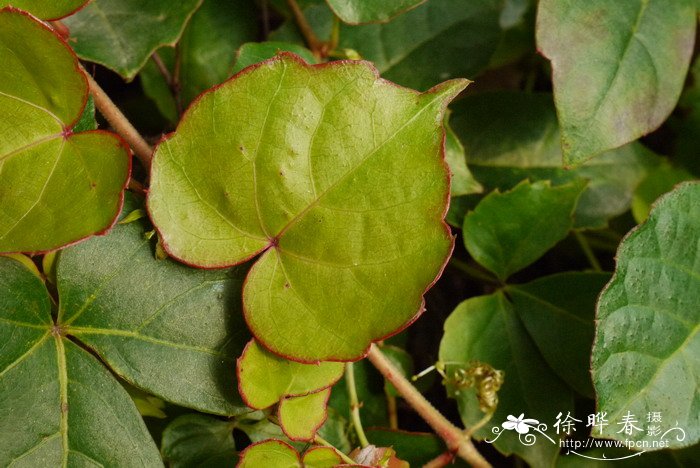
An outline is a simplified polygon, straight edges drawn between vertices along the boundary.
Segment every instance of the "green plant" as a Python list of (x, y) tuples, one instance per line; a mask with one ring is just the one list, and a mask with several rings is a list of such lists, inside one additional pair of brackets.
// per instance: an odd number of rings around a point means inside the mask
[(360, 466), (384, 467), (511, 464), (538, 467), (596, 466), (599, 460), (642, 466), (691, 465), (697, 460), (700, 418), (700, 176), (700, 67), (695, 48), (698, 3), (691, 0), (391, 0), (150, 0), (0, 1), (0, 466), (238, 466), (250, 468)]

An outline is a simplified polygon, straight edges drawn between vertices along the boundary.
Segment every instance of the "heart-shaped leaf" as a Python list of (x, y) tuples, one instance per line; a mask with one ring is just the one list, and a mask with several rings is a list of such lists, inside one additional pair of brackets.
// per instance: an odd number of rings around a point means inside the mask
[(306, 451), (303, 457), (291, 446), (280, 440), (270, 439), (259, 443), (253, 444), (240, 453), (240, 460), (236, 468), (258, 468), (262, 467), (277, 468), (331, 468), (342, 464), (343, 460), (337, 452), (331, 448), (327, 447), (314, 447)]
[(566, 165), (576, 165), (604, 151), (621, 146), (657, 128), (668, 116), (675, 106), (682, 90), (694, 46), (696, 22), (695, 7), (692, 0), (630, 0), (624, 1), (592, 0), (581, 2), (574, 0), (542, 0), (539, 5), (537, 23), (537, 40), (539, 48), (552, 62), (554, 91), (558, 114), (562, 129), (561, 141)]
[(39, 18), (46, 20), (56, 20), (72, 14), (89, 2), (91, 0), (0, 0), (0, 8), (11, 6), (26, 11)]
[(298, 441), (313, 441), (317, 431), (323, 424), (327, 417), (327, 404), (331, 391), (330, 387), (318, 392), (296, 397), (288, 397), (281, 400), (278, 409), (278, 414), (280, 425), (284, 432), (291, 440)]
[(375, 0), (327, 0), (328, 4), (337, 16), (343, 21), (350, 24), (356, 24), (374, 22), (386, 22), (396, 16), (425, 2), (427, 0), (385, 0), (379, 2)]
[(422, 94), (382, 81), (367, 62), (339, 62), (310, 67), (292, 54), (283, 54), (241, 73), (194, 103), (173, 135), (160, 144), (154, 155), (148, 208), (168, 253), (182, 261), (204, 267), (219, 267), (238, 263), (259, 255), (244, 285), (245, 318), (256, 339), (276, 353), (299, 361), (350, 360), (363, 356), (371, 342), (401, 330), (422, 310), (423, 294), (442, 269), (454, 242), (443, 219), (450, 188), (442, 152), (442, 117), (446, 104), (467, 85), (465, 80), (453, 80)]
[(128, 80), (132, 80), (153, 53), (162, 45), (175, 45), (192, 15), (204, 0), (181, 0), (174, 2), (167, 0), (94, 0), (76, 14), (64, 20), (70, 31), (70, 44), (81, 59), (101, 64), (115, 71)]
[(119, 138), (107, 132), (93, 131), (74, 134), (72, 130), (86, 103), (88, 90), (85, 76), (79, 69), (77, 58), (55, 33), (26, 14), (10, 8), (0, 10), (0, 92), (0, 252), (34, 252), (55, 249), (109, 229), (119, 212), (130, 169), (129, 151)]
[(4, 343), (0, 360), (0, 435), (0, 465), (8, 466), (22, 462), (26, 466), (64, 466), (89, 463), (110, 463), (126, 466), (161, 466), (160, 456), (134, 404), (128, 394), (96, 358), (66, 337), (62, 328), (54, 324), (51, 315), (51, 300), (41, 280), (19, 262), (6, 257), (0, 257), (0, 342)]
[(463, 230), (465, 246), (474, 259), (493, 272), (502, 280), (532, 263), (567, 235), (573, 224), (572, 216), (578, 199), (586, 183), (579, 180), (568, 184), (553, 187), (547, 182), (542, 181), (531, 184), (527, 181), (520, 184), (510, 191), (503, 193), (496, 191), (488, 195), (477, 205), (476, 209), (465, 217)]
[(248, 343), (237, 363), (238, 380), (241, 395), (249, 407), (256, 409), (264, 409), (275, 404), (285, 397), (305, 395), (331, 386), (341, 378), (344, 367), (343, 363), (325, 362), (318, 364), (304, 364), (281, 358), (267, 351), (253, 340)]
[[(593, 381), (596, 390), (598, 411), (606, 412), (610, 425), (594, 435), (607, 438), (650, 441), (659, 439), (644, 428), (648, 412), (660, 412), (662, 420), (658, 425), (670, 447), (675, 448), (691, 445), (700, 439), (700, 394), (697, 389), (700, 384), (700, 338), (698, 334), (700, 317), (700, 183), (685, 183), (658, 201), (646, 223), (633, 230), (623, 241), (618, 251), (616, 273), (599, 298), (595, 342), (592, 358)], [(630, 432), (624, 431), (620, 423), (629, 414), (636, 422)], [(685, 432), (674, 430), (667, 434), (675, 425)]]

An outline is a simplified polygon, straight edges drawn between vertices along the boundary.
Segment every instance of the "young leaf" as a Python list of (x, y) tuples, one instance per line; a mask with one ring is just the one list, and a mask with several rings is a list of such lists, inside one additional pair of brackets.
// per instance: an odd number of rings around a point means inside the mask
[(502, 280), (532, 263), (567, 235), (573, 224), (572, 215), (579, 197), (586, 184), (579, 180), (565, 185), (553, 187), (547, 182), (537, 182), (531, 185), (527, 180), (504, 194), (497, 191), (491, 193), (478, 204), (475, 210), (465, 217), (463, 229), (465, 246), (475, 260), (493, 272)]
[(117, 226), (109, 236), (94, 239), (61, 252), (58, 260), (57, 277), (60, 300), (58, 319), (67, 332), (95, 351), (111, 369), (131, 383), (167, 400), (185, 406), (216, 414), (231, 415), (247, 411), (236, 390), (231, 374), (235, 361), (248, 337), (240, 312), (240, 290), (245, 269), (212, 271), (192, 270), (170, 260), (156, 260), (150, 240), (144, 238), (144, 222), (140, 220)]
[(425, 2), (427, 0), (386, 0), (379, 2), (375, 0), (327, 0), (330, 7), (339, 18), (343, 21), (350, 24), (355, 24), (377, 22), (386, 22), (396, 16)]
[(165, 460), (171, 468), (183, 468), (197, 466), (204, 466), (214, 468), (221, 468), (230, 467), (237, 456), (232, 433), (234, 424), (230, 421), (225, 421), (203, 414), (187, 414), (177, 418), (168, 425), (162, 435), (161, 451)]
[[(362, 356), (371, 342), (396, 332), (416, 317), (422, 307), (422, 295), (438, 275), (450, 251), (453, 240), (443, 219), (448, 195), (447, 171), (441, 155), (441, 121), (446, 104), (466, 86), (466, 80), (449, 81), (422, 95), (381, 80), (366, 62), (340, 62), (310, 67), (292, 54), (282, 54), (238, 76), (197, 100), (181, 122), (176, 133), (159, 145), (154, 157), (148, 208), (170, 256), (201, 267), (221, 267), (259, 256), (244, 285), (245, 318), (256, 339), (276, 353), (301, 361), (350, 360)], [(246, 119), (236, 117), (245, 109)]]
[(545, 0), (540, 2), (537, 23), (537, 42), (542, 53), (552, 62), (555, 99), (562, 130), (561, 140), (565, 164), (576, 165), (603, 152), (626, 144), (656, 129), (669, 115), (678, 101), (688, 69), (694, 45), (696, 24), (695, 9), (692, 0), (632, 0), (624, 1), (590, 0), (583, 3), (573, 0)]
[(573, 400), (571, 391), (549, 368), (511, 305), (500, 291), (492, 295), (472, 298), (460, 304), (445, 322), (445, 333), (440, 345), (440, 360), (447, 363), (448, 388), (457, 401), (462, 419), (467, 427), (471, 427), (484, 417), (473, 391), (462, 389), (454, 371), (462, 366), (454, 363), (463, 363), (467, 366), (474, 361), (483, 362), (505, 372), (505, 381), (498, 394), (498, 405), (491, 421), (475, 433), (476, 440), (496, 440), (492, 443), (499, 451), (507, 455), (515, 453), (524, 459), (532, 466), (551, 466), (559, 450), (558, 441), (555, 445), (538, 434), (538, 443), (528, 446), (520, 442), (517, 431), (503, 431), (499, 434), (491, 428), (499, 429), (508, 416), (526, 413), (526, 418), (533, 418), (548, 425), (547, 435), (556, 441), (563, 436), (555, 434), (552, 424), (558, 412), (573, 411)]
[(291, 440), (298, 441), (313, 441), (318, 430), (323, 424), (327, 417), (327, 404), (331, 391), (330, 387), (315, 393), (311, 393), (303, 396), (283, 398), (280, 402), (278, 410), (278, 414), (280, 425), (284, 432)]
[(552, 369), (573, 389), (590, 398), (594, 397), (589, 368), (590, 356), (594, 332), (594, 320), (596, 299), (611, 276), (607, 273), (568, 272), (540, 278), (527, 284), (506, 286), (506, 290), (512, 302), (513, 307), (544, 358)]
[[(412, 432), (374, 428), (366, 429), (366, 434), (368, 439), (373, 445), (381, 447), (392, 447), (396, 452), (397, 457), (410, 463), (410, 466), (421, 467), (441, 454), (447, 451), (445, 444), (439, 437), (433, 434)], [(458, 461), (456, 463), (447, 465), (451, 467), (458, 467), (465, 466)]]
[(698, 334), (700, 315), (700, 253), (697, 248), (700, 243), (700, 183), (685, 183), (659, 200), (645, 223), (632, 231), (623, 241), (618, 251), (616, 272), (598, 301), (596, 337), (592, 357), (593, 382), (596, 390), (598, 411), (606, 412), (611, 424), (595, 436), (615, 439), (650, 440), (658, 439), (644, 430), (619, 433), (621, 426), (616, 424), (629, 413), (639, 421), (650, 412), (660, 412), (663, 418), (660, 424), (662, 433), (676, 425), (685, 431), (685, 438), (675, 431), (665, 436), (672, 448), (691, 445), (700, 439), (700, 425), (698, 419), (700, 368), (697, 357), (700, 352), (700, 338)]
[(28, 12), (37, 17), (47, 21), (59, 19), (72, 14), (89, 2), (91, 0), (0, 0), (0, 9), (7, 6), (11, 6)]
[(0, 437), (0, 464), (6, 466), (19, 462), (29, 466), (64, 466), (89, 463), (111, 463), (124, 466), (161, 466), (160, 456), (133, 402), (127, 393), (97, 359), (67, 338), (62, 328), (54, 324), (51, 317), (51, 300), (42, 282), (20, 263), (6, 257), (0, 257), (0, 340), (3, 344), (3, 352), (0, 358), (0, 433), (10, 436)]
[(160, 47), (166, 45), (175, 45), (192, 15), (201, 4), (203, 0), (182, 0), (175, 2), (167, 0), (94, 0), (76, 14), (64, 20), (70, 31), (69, 43), (81, 59), (101, 64), (113, 70), (129, 81), (133, 79), (153, 53)]
[(252, 339), (248, 344), (237, 362), (238, 381), (241, 395), (248, 406), (255, 409), (264, 409), (276, 403), (284, 397), (305, 395), (331, 386), (341, 378), (344, 367), (343, 363), (327, 362), (316, 364), (304, 364), (281, 358), (264, 349)]
[(52, 250), (109, 229), (120, 210), (123, 193), (130, 171), (129, 151), (119, 138), (107, 132), (92, 131), (74, 134), (72, 130), (86, 103), (88, 90), (85, 75), (79, 70), (77, 59), (55, 33), (26, 14), (10, 8), (0, 10), (0, 92), (0, 252), (31, 252)]
[(464, 145), (469, 158), (469, 168), (488, 192), (494, 189), (509, 190), (523, 180), (550, 180), (556, 185), (579, 179), (586, 179), (590, 181), (580, 198), (575, 211), (575, 228), (604, 228), (609, 220), (629, 210), (635, 188), (660, 160), (637, 142), (606, 153), (574, 169), (566, 170), (562, 168), (562, 156), (558, 123), (551, 95), (547, 94), (512, 92), (492, 92), (468, 96), (452, 105), (451, 125)]
[[(487, 67), (496, 49), (501, 32), (499, 24), (501, 0), (431, 0), (385, 24), (372, 24), (357, 26), (342, 25), (340, 29), (340, 40), (338, 49), (351, 49), (358, 52), (361, 57), (373, 62), (384, 77), (402, 85), (421, 90), (427, 89), (450, 77), (464, 77), (473, 78)], [(326, 6), (315, 5), (303, 11), (320, 37), (328, 37), (331, 31), (333, 16)], [(299, 37), (292, 23), (270, 35), (273, 40), (291, 42), (298, 41)], [(379, 5), (385, 2), (374, 2)]]
[(307, 468), (332, 468), (345, 463), (336, 450), (329, 447), (313, 447), (304, 453), (303, 459), (304, 467)]
[(262, 467), (279, 468), (302, 468), (303, 466), (299, 455), (297, 451), (286, 443), (279, 440), (270, 439), (259, 443), (252, 444), (240, 453), (240, 460), (235, 468), (258, 468)]

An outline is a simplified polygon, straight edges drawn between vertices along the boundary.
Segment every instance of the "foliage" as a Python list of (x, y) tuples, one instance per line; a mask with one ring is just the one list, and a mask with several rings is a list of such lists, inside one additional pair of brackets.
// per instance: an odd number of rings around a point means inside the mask
[(523, 466), (694, 466), (700, 437), (700, 207), (700, 58), (695, 44), (699, 3), (692, 0), (232, 0), (122, 0), (0, 1), (0, 364), (0, 466), (292, 467)]

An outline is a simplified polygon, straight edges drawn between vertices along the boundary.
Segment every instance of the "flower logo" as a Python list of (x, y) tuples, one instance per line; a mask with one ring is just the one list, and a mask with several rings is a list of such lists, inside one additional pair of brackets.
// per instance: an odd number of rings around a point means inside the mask
[(510, 415), (507, 416), (507, 421), (502, 423), (502, 427), (507, 430), (516, 430), (520, 434), (527, 434), (531, 428), (536, 428), (540, 421), (533, 419), (524, 419), (524, 413), (522, 413), (517, 417)]

